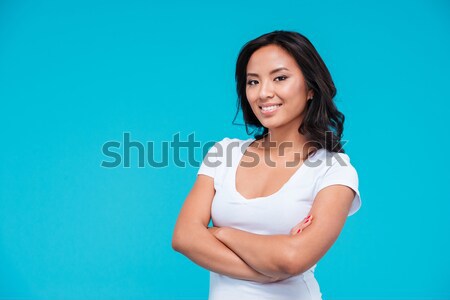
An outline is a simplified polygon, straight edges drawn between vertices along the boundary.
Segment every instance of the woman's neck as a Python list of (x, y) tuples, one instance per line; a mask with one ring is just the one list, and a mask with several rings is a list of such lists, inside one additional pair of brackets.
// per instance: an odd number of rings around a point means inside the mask
[(269, 131), (261, 140), (258, 144), (258, 148), (262, 148), (266, 151), (268, 151), (271, 153), (279, 153), (279, 155), (285, 154), (296, 153), (307, 153), (308, 149), (307, 148), (308, 144), (306, 138), (297, 131), (293, 132), (286, 131), (280, 130), (273, 130), (269, 129)]

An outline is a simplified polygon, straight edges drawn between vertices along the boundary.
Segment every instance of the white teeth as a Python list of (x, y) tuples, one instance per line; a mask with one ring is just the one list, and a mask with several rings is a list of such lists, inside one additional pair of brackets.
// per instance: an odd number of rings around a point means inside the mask
[(279, 105), (275, 105), (267, 107), (263, 107), (260, 109), (264, 112), (267, 112), (272, 111), (276, 109), (282, 105), (280, 103)]

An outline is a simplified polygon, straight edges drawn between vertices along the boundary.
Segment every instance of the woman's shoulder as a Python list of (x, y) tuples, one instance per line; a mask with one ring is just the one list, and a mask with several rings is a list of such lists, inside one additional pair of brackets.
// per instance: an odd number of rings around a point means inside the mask
[(356, 170), (351, 161), (350, 157), (348, 153), (340, 152), (336, 152), (330, 151), (324, 148), (322, 148), (317, 150), (314, 154), (309, 157), (308, 160), (309, 165), (313, 167), (319, 172), (326, 172), (331, 169), (335, 169), (344, 167), (347, 169), (352, 169)]
[(240, 151), (242, 154), (245, 149), (254, 139), (244, 139), (229, 137), (224, 137), (221, 139), (210, 143), (209, 149), (207, 152), (206, 156), (211, 157), (215, 160), (220, 160), (218, 161), (224, 162), (238, 156)]
[(234, 163), (237, 157), (241, 157), (239, 152), (244, 153), (241, 151), (245, 150), (245, 145), (247, 145), (254, 139), (242, 139), (230, 137), (226, 136), (219, 140), (212, 142), (212, 145), (204, 156), (201, 168), (202, 170), (206, 168), (204, 165), (208, 164), (216, 168), (219, 170), (223, 168), (223, 166), (227, 166)]
[(322, 149), (318, 149), (311, 157), (314, 159), (327, 159), (335, 161), (338, 160), (345, 160), (350, 161), (350, 157), (347, 153), (341, 152), (337, 152), (331, 151), (325, 148), (320, 148)]

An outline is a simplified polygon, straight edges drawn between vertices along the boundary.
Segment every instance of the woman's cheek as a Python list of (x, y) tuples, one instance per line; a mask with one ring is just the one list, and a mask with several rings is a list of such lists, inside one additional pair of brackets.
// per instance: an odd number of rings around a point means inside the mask
[(251, 93), (249, 93), (248, 92), (247, 97), (249, 104), (252, 108), (254, 111), (257, 107), (257, 98), (255, 98), (255, 95)]
[(250, 103), (254, 102), (255, 98), (255, 91), (251, 89), (247, 88), (246, 93), (247, 98)]
[(292, 96), (294, 96), (299, 93), (300, 89), (289, 85), (285, 85), (285, 86), (279, 88), (278, 90), (278, 94), (280, 98), (292, 98)]

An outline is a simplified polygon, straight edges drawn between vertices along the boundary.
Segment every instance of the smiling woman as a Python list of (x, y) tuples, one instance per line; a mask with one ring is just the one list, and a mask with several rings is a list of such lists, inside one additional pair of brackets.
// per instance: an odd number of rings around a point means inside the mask
[(307, 101), (313, 98), (313, 90), (308, 87), (301, 71), (294, 58), (285, 50), (280, 46), (271, 44), (263, 47), (254, 52), (247, 65), (247, 79), (246, 95), (248, 102), (257, 118), (265, 128), (272, 128), (271, 134), (281, 126), (287, 129), (293, 126), (297, 128), (304, 116)]
[[(344, 115), (339, 112), (333, 101), (336, 91), (329, 72), (316, 50), (306, 37), (296, 32), (276, 31), (259, 37), (249, 42), (242, 48), (237, 61), (236, 72), (238, 103), (242, 110), (248, 134), (248, 126), (253, 126), (258, 130), (254, 137), (244, 140), (227, 137), (216, 143), (209, 151), (198, 171), (197, 179), (182, 208), (173, 234), (172, 247), (196, 263), (211, 271), (209, 300), (241, 299), (245, 300), (284, 299), (321, 299), (322, 295), (314, 274), (316, 264), (330, 248), (338, 237), (348, 216), (354, 214), (361, 206), (357, 172), (342, 148), (341, 139), (343, 131)], [(211, 218), (215, 226), (207, 228)], [(217, 153), (227, 153), (223, 157)]]

